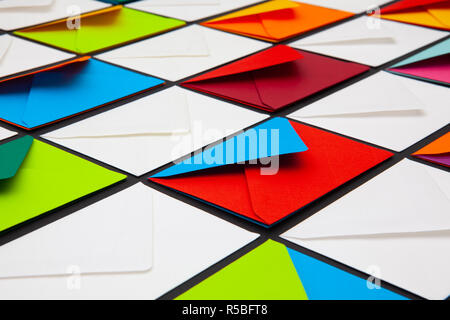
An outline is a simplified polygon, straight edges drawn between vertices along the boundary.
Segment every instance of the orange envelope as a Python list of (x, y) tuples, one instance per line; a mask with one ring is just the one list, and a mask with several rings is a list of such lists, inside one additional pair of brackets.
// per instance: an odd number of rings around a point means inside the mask
[(450, 167), (450, 131), (444, 135), (411, 155), (415, 157), (423, 160), (428, 161), (448, 167)]
[(450, 30), (450, 0), (403, 0), (381, 9), (381, 18), (402, 22), (439, 29)]
[(273, 42), (278, 42), (311, 30), (345, 19), (354, 15), (353, 13), (285, 0), (274, 0), (245, 9), (202, 23), (205, 26)]

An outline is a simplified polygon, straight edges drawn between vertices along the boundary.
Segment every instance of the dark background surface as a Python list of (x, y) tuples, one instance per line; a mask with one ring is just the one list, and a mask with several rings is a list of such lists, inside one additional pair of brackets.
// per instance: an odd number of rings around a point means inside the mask
[[(163, 295), (159, 299), (173, 299), (261, 244), (269, 238), (280, 242), (291, 248), (365, 279), (370, 276), (324, 256), (284, 240), (278, 236), (286, 231), (390, 167), (405, 158), (409, 159), (450, 172), (450, 169), (411, 157), (410, 154), (420, 149), (444, 134), (450, 130), (450, 123), (402, 152), (397, 152), (381, 147), (396, 154), (391, 158), (301, 209), (281, 222), (269, 229), (257, 225), (181, 194), (158, 185), (147, 180), (150, 175), (171, 165), (167, 165), (140, 176), (135, 176), (104, 163), (41, 138), (40, 135), (57, 129), (112, 109), (143, 97), (168, 88), (196, 76), (192, 76), (176, 82), (166, 80), (166, 85), (137, 95), (76, 116), (32, 131), (27, 131), (0, 121), (0, 126), (19, 133), (19, 135), (0, 142), (0, 144), (6, 143), (23, 135), (30, 135), (49, 144), (109, 169), (128, 175), (126, 180), (77, 200), (71, 203), (10, 229), (0, 233), (0, 245), (4, 244), (53, 222), (114, 194), (136, 183), (141, 182), (172, 197), (189, 204), (217, 217), (230, 222), (249, 231), (260, 234), (259, 238)], [(450, 36), (421, 48), (381, 66), (364, 73), (269, 115), (273, 117), (286, 115), (371, 75), (450, 37)], [(360, 13), (350, 18), (337, 22), (290, 39), (280, 44), (286, 44), (364, 15), (366, 13)], [(381, 286), (412, 299), (420, 299), (421, 297), (382, 281)], [(269, 114), (235, 102), (214, 97), (240, 107), (247, 108), (257, 112)], [(192, 22), (186, 25), (196, 24), (224, 14), (224, 13), (215, 16)], [(106, 49), (93, 54), (97, 54), (110, 50)], [(437, 252), (436, 254), (448, 254), (448, 252)], [(0, 35), (7, 32), (0, 30)], [(350, 137), (346, 137), (353, 140), (360, 141)], [(370, 145), (370, 143), (359, 141)], [(199, 94), (204, 93), (194, 91)]]

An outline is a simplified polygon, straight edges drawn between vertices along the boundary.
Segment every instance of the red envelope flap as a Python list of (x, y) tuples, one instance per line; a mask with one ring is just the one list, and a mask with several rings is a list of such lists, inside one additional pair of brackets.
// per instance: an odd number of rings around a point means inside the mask
[(252, 206), (256, 214), (269, 224), (273, 223), (285, 217), (291, 213), (301, 208), (392, 156), (390, 152), (360, 143), (337, 135), (291, 121), (292, 126), (302, 138), (309, 149), (305, 152), (289, 155), (280, 158), (280, 169), (276, 175), (261, 175), (259, 167), (245, 166), (245, 172)]
[(57, 69), (64, 67), (71, 64), (82, 62), (89, 60), (92, 57), (88, 56), (82, 56), (84, 57), (75, 58), (68, 61), (57, 64), (53, 66), (29, 72), (16, 76), (0, 80), (0, 83), (16, 79), (21, 78), (40, 73)]
[(298, 51), (290, 47), (283, 45), (278, 45), (271, 48), (235, 62), (207, 73), (185, 82), (183, 83), (189, 83), (203, 81), (212, 79), (222, 77), (244, 73), (262, 69), (294, 61), (303, 58), (303, 55)]
[(398, 2), (381, 9), (381, 14), (392, 13), (400, 11), (409, 9), (413, 9), (419, 7), (433, 4), (450, 2), (449, 0), (405, 0)]
[(295, 60), (291, 63), (280, 64), (273, 68), (267, 68), (253, 71), (252, 74), (254, 82), (261, 100), (268, 108), (276, 110), (287, 105), (300, 100), (329, 87), (357, 75), (370, 69), (369, 67), (355, 63), (342, 61), (307, 52), (301, 51), (302, 59)]

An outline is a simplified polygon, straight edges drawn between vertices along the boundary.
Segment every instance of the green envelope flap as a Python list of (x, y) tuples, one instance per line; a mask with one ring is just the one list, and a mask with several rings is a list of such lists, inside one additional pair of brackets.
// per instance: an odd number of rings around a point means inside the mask
[(16, 175), (18, 171), (26, 157), (30, 149), (33, 142), (33, 137), (29, 136), (26, 136), (1, 145), (0, 146), (0, 180), (10, 179)]
[(178, 297), (177, 300), (201, 300), (205, 299), (220, 300), (226, 300), (230, 299), (237, 300), (307, 300), (308, 298), (287, 250), (285, 246), (272, 240), (269, 240), (258, 247)]
[(123, 180), (126, 176), (110, 170), (38, 140), (34, 140), (24, 161), (13, 179), (0, 180), (0, 232), (83, 197)]

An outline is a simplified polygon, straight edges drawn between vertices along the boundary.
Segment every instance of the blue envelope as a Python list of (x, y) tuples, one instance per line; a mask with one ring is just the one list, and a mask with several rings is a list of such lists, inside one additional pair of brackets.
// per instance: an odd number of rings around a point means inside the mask
[(104, 105), (151, 88), (162, 85), (164, 81), (134, 72), (87, 57), (82, 57), (65, 63), (4, 81), (0, 83), (0, 119), (4, 121), (27, 130), (33, 129)]

